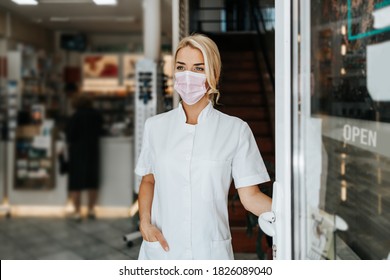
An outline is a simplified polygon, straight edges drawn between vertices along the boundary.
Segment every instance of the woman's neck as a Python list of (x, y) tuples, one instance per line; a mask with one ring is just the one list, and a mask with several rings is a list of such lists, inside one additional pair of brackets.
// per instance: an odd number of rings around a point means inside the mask
[(197, 123), (200, 112), (207, 106), (209, 102), (208, 97), (206, 94), (204, 97), (195, 104), (193, 105), (189, 105), (184, 102), (182, 102), (182, 105), (186, 115), (187, 119), (186, 123), (189, 124), (196, 125)]

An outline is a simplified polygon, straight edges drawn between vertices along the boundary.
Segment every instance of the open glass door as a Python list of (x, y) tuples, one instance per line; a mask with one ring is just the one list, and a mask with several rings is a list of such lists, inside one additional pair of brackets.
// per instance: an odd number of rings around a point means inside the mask
[(388, 259), (390, 251), (390, 30), (390, 1), (380, 0), (361, 1), (357, 0), (346, 0), (342, 1), (324, 0), (309, 1), (303, 0), (292, 0), (292, 26), (293, 132), (293, 259)]
[[(273, 190), (273, 202), (272, 209), (275, 215), (274, 217), (269, 217), (269, 220), (273, 221), (273, 229), (269, 231), (273, 237), (273, 259), (292, 259), (292, 225), (291, 221), (292, 217), (291, 204), (292, 200), (291, 189), (291, 154), (291, 88), (291, 34), (290, 30), (291, 24), (291, 11), (290, 0), (275, 1), (275, 103), (275, 161), (276, 165), (275, 172), (275, 180)], [(264, 228), (262, 227), (263, 231), (267, 233)]]

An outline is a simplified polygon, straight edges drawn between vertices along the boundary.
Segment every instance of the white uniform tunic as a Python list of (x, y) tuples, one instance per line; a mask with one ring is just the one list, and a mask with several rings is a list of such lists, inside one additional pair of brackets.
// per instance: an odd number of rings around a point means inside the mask
[(233, 177), (236, 188), (254, 185), (269, 181), (269, 177), (252, 133), (247, 123), (236, 117), (229, 116), (214, 109), (211, 102), (202, 111), (199, 116), (197, 125), (186, 124), (186, 116), (181, 104), (175, 109), (149, 118), (146, 122), (141, 153), (136, 166), (135, 173), (140, 176), (153, 173), (155, 181), (154, 194), (151, 213), (151, 223), (161, 230), (170, 248), (169, 252), (165, 252), (158, 242), (148, 242), (144, 240), (140, 250), (139, 259), (233, 259), (233, 255), (228, 217), (228, 191)]

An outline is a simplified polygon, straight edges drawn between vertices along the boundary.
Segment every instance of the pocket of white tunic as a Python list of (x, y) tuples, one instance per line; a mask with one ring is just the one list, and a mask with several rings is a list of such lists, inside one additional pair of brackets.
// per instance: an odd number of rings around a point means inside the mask
[(228, 193), (231, 181), (231, 161), (225, 160), (201, 160), (202, 170), (201, 190), (202, 198), (206, 201), (222, 200), (226, 198)]
[(166, 253), (159, 242), (158, 241), (152, 242), (148, 242), (150, 241), (143, 240), (144, 248), (144, 255), (145, 259), (150, 260), (157, 260), (166, 259)]
[(231, 238), (230, 238), (226, 240), (212, 241), (211, 250), (211, 259), (218, 260), (230, 260), (234, 259), (233, 251), (232, 249)]

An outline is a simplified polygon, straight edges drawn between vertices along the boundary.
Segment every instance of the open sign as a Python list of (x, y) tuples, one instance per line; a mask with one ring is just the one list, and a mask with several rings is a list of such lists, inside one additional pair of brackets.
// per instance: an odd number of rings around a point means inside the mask
[(369, 129), (357, 127), (358, 126), (354, 126), (347, 124), (345, 124), (343, 128), (343, 137), (345, 141), (350, 141), (364, 145), (374, 147), (378, 146), (377, 145), (377, 132)]

